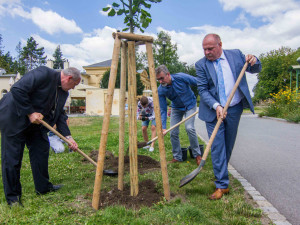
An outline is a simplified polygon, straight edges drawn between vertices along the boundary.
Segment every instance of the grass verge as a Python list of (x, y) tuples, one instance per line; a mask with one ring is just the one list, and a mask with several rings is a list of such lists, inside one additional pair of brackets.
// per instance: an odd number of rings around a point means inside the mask
[[(70, 153), (55, 154), (50, 150), (49, 165), (50, 181), (54, 184), (64, 184), (63, 188), (57, 192), (41, 196), (35, 194), (27, 148), (24, 152), (21, 174), (21, 180), (23, 193), (22, 200), (25, 208), (15, 206), (11, 209), (7, 206), (3, 191), (2, 179), (0, 179), (0, 224), (122, 224), (266, 224), (261, 210), (253, 207), (249, 202), (245, 200), (244, 191), (240, 183), (231, 177), (231, 192), (218, 201), (211, 201), (207, 198), (214, 190), (214, 178), (210, 157), (201, 172), (191, 183), (179, 189), (179, 180), (197, 167), (195, 160), (188, 157), (187, 161), (168, 165), (168, 173), (171, 193), (175, 196), (168, 202), (163, 200), (151, 207), (144, 207), (138, 210), (127, 209), (118, 205), (96, 211), (92, 209), (91, 204), (95, 175), (95, 168), (92, 164), (82, 163), (80, 154)], [(87, 154), (92, 151), (99, 148), (102, 123), (102, 117), (80, 117), (78, 118), (70, 118), (70, 126), (72, 135), (79, 145), (79, 148)], [(107, 146), (107, 150), (111, 151), (116, 156), (118, 152), (118, 118), (112, 116), (110, 124)], [(161, 171), (153, 171), (139, 176), (139, 180), (151, 179), (157, 182), (157, 188), (163, 193)], [(108, 189), (112, 186), (117, 186), (117, 178), (103, 176), (102, 189)], [(159, 161), (158, 145), (156, 141), (154, 153), (139, 148), (139, 154), (147, 155)], [(188, 147), (189, 143), (184, 127), (180, 125), (180, 138), (182, 147)], [(167, 161), (172, 159), (170, 137), (168, 133), (165, 138)], [(138, 140), (142, 141), (141, 125), (138, 121)], [(125, 148), (128, 148), (128, 131), (125, 140)], [(125, 174), (125, 182), (129, 184), (129, 174)]]

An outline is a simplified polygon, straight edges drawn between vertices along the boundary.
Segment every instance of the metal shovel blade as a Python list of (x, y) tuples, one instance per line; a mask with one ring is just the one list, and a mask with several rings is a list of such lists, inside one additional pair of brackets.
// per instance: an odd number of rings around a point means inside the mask
[(118, 172), (116, 171), (111, 170), (107, 169), (109, 170), (103, 170), (103, 174), (109, 176), (117, 176), (118, 174)]
[(199, 174), (203, 167), (206, 161), (207, 160), (203, 160), (202, 158), (201, 162), (198, 167), (189, 174), (180, 180), (180, 186), (178, 187), (182, 187), (190, 182)]

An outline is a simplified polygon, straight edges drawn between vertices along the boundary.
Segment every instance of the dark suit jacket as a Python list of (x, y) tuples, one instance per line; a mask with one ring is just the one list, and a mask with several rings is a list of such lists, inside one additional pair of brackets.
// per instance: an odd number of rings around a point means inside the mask
[[(65, 136), (70, 135), (70, 131), (66, 123), (66, 116), (63, 110), (64, 105), (69, 93), (61, 89), (61, 82), (60, 73), (45, 66), (41, 66), (27, 73), (17, 82), (13, 85), (9, 93), (8, 93), (0, 100), (0, 128), (2, 132), (9, 136), (15, 135), (23, 131), (31, 124), (27, 115), (34, 112), (38, 112), (44, 115), (44, 120), (52, 126), (55, 124), (57, 125), (57, 130)], [(41, 127), (46, 133), (47, 129)]]
[[(199, 118), (207, 122), (212, 122), (216, 117), (216, 113), (213, 107), (213, 103), (220, 102), (219, 100), (217, 80), (217, 75), (214, 67), (213, 62), (211, 62), (204, 57), (195, 63), (197, 77), (197, 83), (198, 91), (200, 96), (199, 113)], [(245, 63), (245, 57), (240, 50), (234, 49), (236, 50), (223, 50), (229, 64), (235, 80), (236, 81)], [(238, 90), (242, 93), (243, 97), (242, 101), (244, 108), (250, 108), (254, 114), (254, 109), (249, 90), (246, 78), (244, 75), (239, 85)], [(257, 60), (256, 64), (252, 66), (249, 65), (246, 71), (252, 73), (257, 73), (261, 71), (261, 64), (259, 60)]]

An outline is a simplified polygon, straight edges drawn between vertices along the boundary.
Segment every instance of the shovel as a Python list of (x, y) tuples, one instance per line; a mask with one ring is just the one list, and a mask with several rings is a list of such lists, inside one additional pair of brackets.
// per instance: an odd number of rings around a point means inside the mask
[[(72, 143), (62, 135), (55, 129), (49, 125), (49, 124), (42, 120), (41, 119), (41, 124), (47, 128), (62, 139), (64, 141), (70, 145), (72, 145)], [(87, 155), (78, 148), (77, 147), (76, 152), (78, 152), (80, 154), (95, 166), (97, 167), (97, 163)]]
[[(197, 114), (199, 112), (198, 110), (192, 114), (181, 121), (168, 129), (169, 130), (166, 130), (165, 134), (167, 134), (167, 133), (183, 123)], [(137, 148), (142, 148), (149, 145), (153, 142), (157, 140), (158, 138), (158, 136), (157, 136), (151, 140), (147, 142), (138, 142), (137, 144)], [(129, 150), (129, 146), (126, 152), (126, 155), (128, 155)]]
[[(198, 110), (192, 114), (181, 121), (168, 129), (168, 130), (165, 131), (165, 134), (167, 134), (167, 133), (180, 125), (191, 118), (196, 115), (199, 111)], [(151, 144), (153, 142), (157, 140), (158, 138), (158, 136), (157, 136), (151, 140), (147, 142), (139, 142), (138, 144), (138, 148), (141, 148)]]
[[(178, 187), (182, 187), (190, 182), (198, 175), (205, 164), (210, 149), (216, 135), (221, 124), (223, 120), (221, 117), (218, 120), (216, 125), (211, 136), (207, 145), (204, 152), (201, 162), (198, 167), (189, 174), (180, 180), (180, 186)], [(223, 114), (225, 114), (226, 113), (230, 103), (239, 85), (241, 80), (243, 77), (248, 66), (248, 62), (246, 62), (243, 67), (235, 84), (233, 88), (227, 101), (223, 110)]]

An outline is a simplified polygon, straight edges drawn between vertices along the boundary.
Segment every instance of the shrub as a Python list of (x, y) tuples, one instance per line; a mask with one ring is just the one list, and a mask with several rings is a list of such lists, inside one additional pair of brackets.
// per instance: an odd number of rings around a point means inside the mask
[(273, 117), (277, 117), (287, 119), (288, 121), (299, 122), (300, 122), (300, 95), (296, 94), (296, 90), (292, 91), (290, 88), (286, 87), (285, 86), (285, 90), (281, 89), (278, 93), (272, 93), (271, 96), (272, 97), (269, 101), (268, 105), (264, 110), (263, 114), (267, 116)]

